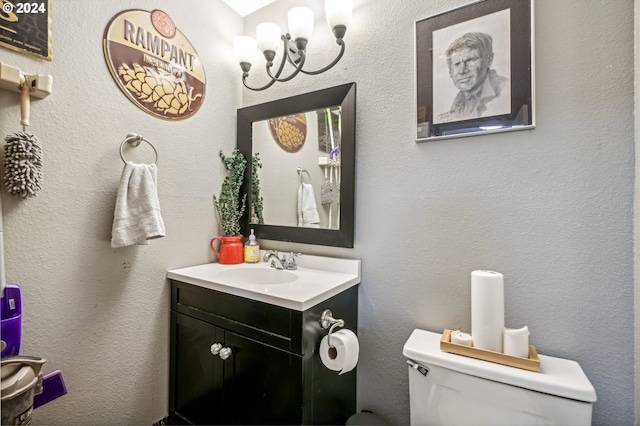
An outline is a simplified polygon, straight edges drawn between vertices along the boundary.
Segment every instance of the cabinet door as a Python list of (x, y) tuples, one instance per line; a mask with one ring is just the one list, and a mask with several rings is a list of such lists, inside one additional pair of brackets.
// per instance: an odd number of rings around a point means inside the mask
[(232, 348), (234, 354), (225, 362), (225, 390), (226, 396), (225, 413), (227, 424), (302, 424), (302, 357), (226, 331), (226, 345)]
[(196, 424), (219, 424), (224, 423), (223, 414), (224, 394), (223, 365), (224, 361), (218, 356), (211, 353), (211, 346), (215, 343), (224, 343), (224, 330), (220, 328), (190, 317), (172, 312), (173, 328), (172, 333), (171, 388), (171, 406), (175, 413), (187, 421)]

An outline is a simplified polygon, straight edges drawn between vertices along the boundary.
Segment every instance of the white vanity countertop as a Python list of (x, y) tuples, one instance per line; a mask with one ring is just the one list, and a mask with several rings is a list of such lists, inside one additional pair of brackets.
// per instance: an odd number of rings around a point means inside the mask
[[(303, 255), (296, 260), (299, 269), (290, 271), (275, 271), (266, 263), (225, 265), (217, 263), (210, 263), (172, 270), (167, 273), (168, 278), (211, 289), (299, 311), (303, 311), (361, 282), (361, 260), (331, 258), (308, 255)], [(225, 279), (225, 275), (219, 273), (239, 268), (256, 270), (263, 269), (270, 269), (275, 272), (293, 273), (298, 277), (292, 282), (277, 284), (258, 284), (247, 281), (243, 282)]]

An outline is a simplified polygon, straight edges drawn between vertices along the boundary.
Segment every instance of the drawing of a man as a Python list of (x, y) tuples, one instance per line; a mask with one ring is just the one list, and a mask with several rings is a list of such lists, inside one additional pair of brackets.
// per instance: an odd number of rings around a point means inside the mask
[(445, 53), (450, 77), (459, 91), (447, 113), (441, 114), (439, 118), (443, 121), (455, 121), (506, 114), (510, 112), (511, 100), (510, 82), (508, 78), (499, 75), (491, 67), (494, 57), (492, 37), (488, 34), (479, 32), (469, 32), (453, 41)]

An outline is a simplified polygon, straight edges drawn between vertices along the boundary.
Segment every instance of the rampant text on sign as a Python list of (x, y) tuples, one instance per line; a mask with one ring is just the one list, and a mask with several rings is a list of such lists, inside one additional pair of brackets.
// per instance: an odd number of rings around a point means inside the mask
[(205, 92), (205, 75), (202, 65), (194, 48), (186, 38), (176, 27), (172, 19), (164, 11), (156, 10), (151, 12), (140, 10), (127, 10), (114, 17), (106, 28), (104, 38), (104, 52), (106, 61), (114, 80), (131, 101), (146, 112), (164, 119), (175, 120), (187, 118), (196, 112), (202, 103)]

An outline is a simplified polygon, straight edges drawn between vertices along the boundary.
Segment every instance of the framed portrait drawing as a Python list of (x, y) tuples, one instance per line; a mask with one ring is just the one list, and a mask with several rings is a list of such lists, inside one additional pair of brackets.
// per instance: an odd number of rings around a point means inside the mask
[(416, 121), (416, 142), (496, 132), (529, 129), (535, 127), (534, 92), (534, 47), (533, 0), (482, 0), (421, 20), (415, 22)]

